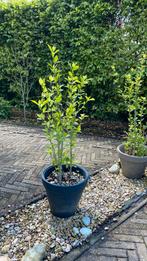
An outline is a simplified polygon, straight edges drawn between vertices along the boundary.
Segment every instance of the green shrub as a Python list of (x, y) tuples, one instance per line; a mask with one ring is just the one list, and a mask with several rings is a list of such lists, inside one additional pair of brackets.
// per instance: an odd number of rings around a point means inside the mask
[(0, 97), (0, 118), (5, 119), (9, 118), (11, 113), (11, 107), (10, 102), (6, 100), (2, 97)]
[[(20, 101), (27, 107), (31, 97), (36, 95), (36, 85), (38, 78), (46, 76), (47, 64), (49, 57), (47, 50), (47, 43), (50, 43), (60, 49), (60, 57), (64, 65), (64, 75), (67, 73), (68, 64), (75, 60), (80, 66), (80, 73), (87, 75), (90, 80), (86, 90), (87, 94), (95, 98), (93, 105), (89, 107), (88, 112), (91, 116), (102, 118), (115, 116), (127, 110), (122, 96), (120, 91), (124, 91), (125, 79), (125, 75), (129, 69), (135, 65), (140, 54), (145, 51), (147, 34), (146, 27), (146, 0), (133, 1), (127, 0), (123, 1), (91, 0), (77, 0), (73, 1), (69, 0), (34, 0), (32, 1), (20, 1), (5, 3), (0, 0), (0, 83), (5, 82), (6, 89), (5, 93), (9, 94), (10, 89), (19, 96)], [(21, 78), (23, 79), (23, 83), (28, 83), (29, 96), (27, 91), (24, 98), (21, 91)], [(117, 83), (114, 82), (114, 76), (112, 67), (114, 65), (119, 75)], [(142, 89), (145, 94), (145, 85), (142, 83)], [(1, 96), (4, 90), (0, 91)]]
[[(81, 121), (86, 117), (83, 111), (88, 101), (93, 100), (84, 93), (85, 86), (88, 82), (87, 76), (78, 76), (77, 72), (79, 67), (76, 63), (72, 63), (65, 79), (62, 74), (61, 63), (58, 56), (58, 50), (54, 47), (49, 46), (50, 51), (52, 56), (52, 61), (53, 62), (49, 63), (50, 72), (47, 78), (40, 78), (40, 84), (42, 88), (41, 98), (37, 101), (32, 101), (38, 106), (40, 111), (41, 111), (38, 115), (38, 117), (42, 122), (49, 145), (48, 151), (51, 156), (53, 165), (56, 166), (57, 170), (59, 173), (59, 183), (62, 179), (62, 165), (65, 164), (70, 167), (70, 174), (72, 171), (74, 157), (73, 148), (75, 147), (77, 136), (81, 129)], [(67, 82), (64, 84), (62, 83)]]
[(143, 123), (146, 111), (146, 107), (147, 103), (146, 98), (141, 95), (142, 79), (145, 72), (145, 66), (144, 62), (147, 57), (146, 55), (142, 55), (144, 56), (141, 58), (139, 66), (136, 67), (138, 68), (132, 68), (128, 74), (126, 74), (126, 84), (125, 93), (124, 97), (126, 102), (128, 111), (129, 119), (128, 118), (129, 124), (129, 129), (127, 135), (126, 141), (124, 144), (125, 150), (128, 154), (136, 156), (146, 156), (147, 154), (147, 149), (146, 144), (147, 140), (144, 133), (144, 128)]

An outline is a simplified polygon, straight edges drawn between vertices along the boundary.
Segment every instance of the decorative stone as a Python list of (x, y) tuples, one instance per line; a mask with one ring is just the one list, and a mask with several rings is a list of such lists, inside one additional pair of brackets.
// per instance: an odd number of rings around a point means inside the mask
[(72, 244), (73, 247), (75, 247), (79, 246), (80, 243), (79, 240), (75, 240)]
[(10, 229), (8, 228), (12, 225), (10, 224), (6, 224), (5, 227), (6, 229)]
[(4, 254), (8, 253), (10, 247), (9, 243), (8, 245), (4, 245), (1, 250), (1, 253)]
[(70, 252), (71, 248), (71, 245), (67, 244), (66, 246), (62, 247), (63, 251), (66, 253)]
[(60, 238), (58, 236), (56, 239), (56, 242), (60, 243)]
[(54, 248), (55, 246), (55, 242), (53, 242), (50, 246), (50, 248)]
[(31, 240), (31, 236), (29, 234), (25, 239), (25, 241), (30, 241)]
[(73, 233), (76, 235), (80, 234), (79, 233), (79, 229), (77, 227), (73, 227)]
[(12, 243), (14, 245), (16, 245), (17, 244), (19, 239), (17, 238), (16, 237)]
[(86, 227), (82, 227), (80, 230), (80, 232), (84, 238), (86, 238), (92, 234), (92, 230), (91, 229)]
[(105, 227), (104, 230), (107, 231), (109, 230), (109, 227)]
[(51, 261), (55, 259), (56, 257), (57, 256), (53, 253), (51, 253)]
[(46, 255), (45, 245), (43, 244), (37, 244), (32, 247), (34, 248), (30, 248), (25, 254), (22, 259), (22, 261), (42, 261), (43, 259)]
[(84, 216), (82, 219), (82, 221), (85, 226), (89, 226), (91, 221), (89, 216)]
[(108, 170), (110, 173), (115, 174), (119, 174), (120, 168), (120, 166), (116, 163), (117, 164), (113, 164)]

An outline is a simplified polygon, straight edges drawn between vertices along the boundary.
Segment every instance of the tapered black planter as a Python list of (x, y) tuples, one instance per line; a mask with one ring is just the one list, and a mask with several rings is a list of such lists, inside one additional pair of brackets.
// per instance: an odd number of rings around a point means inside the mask
[[(42, 172), (42, 181), (44, 186), (46, 190), (49, 203), (52, 214), (58, 217), (65, 218), (71, 216), (75, 213), (76, 210), (83, 191), (86, 185), (89, 178), (89, 174), (86, 169), (78, 165), (74, 165), (72, 168), (74, 172), (78, 171), (84, 178), (83, 180), (78, 183), (74, 185), (67, 185), (69, 186), (52, 184), (47, 181), (47, 177), (54, 171), (55, 167), (53, 166), (46, 167)], [(66, 170), (66, 168), (63, 164), (63, 170), (67, 171)]]

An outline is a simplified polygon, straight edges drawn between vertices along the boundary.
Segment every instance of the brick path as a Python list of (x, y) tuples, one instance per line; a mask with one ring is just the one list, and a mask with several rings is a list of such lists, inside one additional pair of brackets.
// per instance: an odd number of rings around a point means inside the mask
[[(24, 203), (31, 199), (36, 195), (40, 194), (44, 190), (40, 180), (40, 171), (45, 164), (49, 164), (50, 160), (46, 152), (46, 147), (47, 143), (42, 131), (40, 128), (23, 127), (1, 123), (0, 126), (0, 200), (1, 212), (8, 210), (8, 205), (18, 205), (23, 202)], [(117, 159), (116, 148), (119, 142), (113, 139), (110, 139), (98, 137), (90, 137), (82, 136), (78, 139), (78, 143), (76, 149), (77, 161), (83, 165), (93, 170), (101, 168), (107, 165), (111, 165), (113, 161)]]
[(146, 205), (126, 221), (115, 229), (107, 236), (105, 240), (101, 240), (96, 243), (78, 259), (70, 259), (70, 261), (76, 260), (77, 261), (147, 261), (147, 205)]

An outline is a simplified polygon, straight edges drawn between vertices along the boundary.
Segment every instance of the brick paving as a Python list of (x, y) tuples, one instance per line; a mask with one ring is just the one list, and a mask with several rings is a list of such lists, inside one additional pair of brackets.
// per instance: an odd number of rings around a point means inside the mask
[(147, 261), (147, 204), (131, 217), (107, 235), (104, 240), (100, 240), (93, 245), (77, 259), (70, 259), (70, 261), (76, 260), (77, 261)]
[[(17, 126), (9, 124), (0, 123), (0, 205), (1, 207), (0, 212), (4, 212), (7, 211), (9, 206), (22, 204), (31, 200), (34, 196), (38, 195), (44, 191), (40, 178), (40, 172), (43, 167), (50, 162), (49, 156), (46, 154), (47, 148), (47, 142), (45, 137), (41, 128), (37, 128)], [(111, 165), (113, 161), (117, 159), (116, 146), (120, 143), (114, 139), (98, 137), (88, 136), (80, 136), (75, 151), (77, 162), (93, 170), (97, 170), (97, 169)]]

